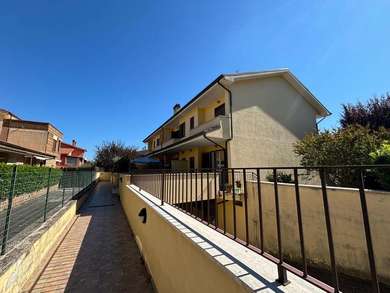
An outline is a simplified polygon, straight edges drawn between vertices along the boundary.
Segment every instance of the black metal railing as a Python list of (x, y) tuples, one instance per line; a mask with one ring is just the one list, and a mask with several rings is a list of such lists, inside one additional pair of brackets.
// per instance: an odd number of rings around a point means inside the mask
[[(390, 170), (390, 165), (366, 165), (364, 166), (317, 166), (308, 168), (298, 167), (231, 168), (227, 169), (178, 171), (166, 170), (150, 170), (133, 172), (130, 177), (130, 182), (160, 199), (162, 204), (167, 203), (174, 206), (229, 237), (262, 255), (278, 265), (278, 282), (282, 284), (288, 284), (286, 269), (287, 270), (328, 292), (340, 292), (339, 274), (336, 257), (331, 212), (331, 207), (329, 203), (329, 186), (354, 187), (360, 203), (360, 209), (364, 230), (364, 237), (367, 251), (371, 281), (371, 292), (380, 292), (377, 270), (366, 195), (367, 187), (389, 186), (390, 182), (380, 182), (382, 178), (389, 178)], [(318, 217), (324, 217), (330, 263), (331, 280), (321, 280), (321, 276), (312, 277), (309, 273), (309, 262), (306, 253), (303, 217), (304, 208), (301, 195), (302, 184), (318, 185), (323, 214)], [(285, 259), (284, 249), (285, 245), (282, 238), (281, 207), (280, 200), (284, 198), (280, 191), (286, 183), (290, 186), (294, 194), (295, 213), (298, 229), (299, 250), (302, 257), (299, 264)], [(272, 186), (273, 193), (276, 237), (277, 250), (266, 251), (265, 244), (267, 240), (264, 232), (266, 227), (264, 221), (264, 193), (263, 188)], [(256, 208), (256, 213), (251, 212), (251, 218), (255, 216), (258, 223), (256, 241), (253, 240), (253, 230), (249, 221), (249, 209)], [(237, 207), (243, 207), (243, 220), (238, 220)], [(348, 180), (343, 180), (343, 174), (348, 174)], [(281, 171), (285, 176), (280, 176)]]
[(81, 192), (90, 186), (96, 179), (96, 173), (94, 169), (71, 169), (63, 170), (51, 168), (38, 168), (34, 171), (26, 171), (21, 165), (20, 167), (15, 165), (7, 171), (0, 172), (0, 237), (1, 255), (3, 255), (27, 236), (35, 228), (45, 221), (68, 202), (75, 195)]

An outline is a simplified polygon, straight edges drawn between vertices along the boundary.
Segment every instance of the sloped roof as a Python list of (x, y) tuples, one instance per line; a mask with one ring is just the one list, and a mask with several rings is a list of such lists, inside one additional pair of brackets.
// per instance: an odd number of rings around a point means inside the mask
[(86, 149), (76, 146), (73, 145), (69, 143), (63, 142), (61, 140), (61, 146), (59, 147), (69, 148), (73, 148), (81, 150), (85, 152), (87, 151)]
[(145, 142), (154, 134), (164, 126), (170, 122), (192, 104), (200, 98), (206, 92), (211, 88), (220, 82), (224, 81), (228, 83), (233, 83), (237, 81), (248, 79), (265, 78), (276, 76), (279, 76), (287, 80), (308, 102), (317, 112), (320, 117), (325, 117), (330, 115), (331, 113), (309, 90), (309, 89), (300, 82), (297, 77), (294, 76), (288, 68), (283, 68), (279, 69), (275, 69), (271, 70), (250, 72), (238, 73), (233, 73), (221, 74), (194, 97), (182, 107), (174, 114), (150, 134), (142, 141)]

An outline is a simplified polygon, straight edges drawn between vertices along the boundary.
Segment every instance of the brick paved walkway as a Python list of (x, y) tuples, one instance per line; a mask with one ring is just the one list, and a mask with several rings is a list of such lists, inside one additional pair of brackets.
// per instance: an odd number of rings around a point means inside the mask
[(111, 194), (111, 184), (103, 182), (98, 184), (94, 193), (82, 208), (80, 216), (76, 221), (31, 291), (33, 292), (153, 292), (150, 280), (141, 261), (139, 253), (117, 196)]

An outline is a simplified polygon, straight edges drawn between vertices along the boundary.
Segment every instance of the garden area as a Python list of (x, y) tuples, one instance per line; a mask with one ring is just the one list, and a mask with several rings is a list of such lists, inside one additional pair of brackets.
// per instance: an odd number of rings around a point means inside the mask
[[(360, 183), (360, 169), (337, 168), (336, 166), (344, 165), (358, 166), (363, 165), (372, 165), (372, 168), (366, 168), (364, 175), (365, 187), (369, 189), (390, 190), (390, 170), (387, 168), (379, 168), (380, 165), (390, 164), (390, 93), (380, 97), (372, 98), (366, 103), (362, 103), (342, 105), (343, 109), (340, 121), (339, 122), (340, 126), (330, 130), (324, 130), (317, 133), (309, 134), (295, 145), (295, 152), (300, 158), (301, 165), (310, 171), (310, 167), (317, 166), (335, 166), (334, 168), (329, 168), (327, 174), (327, 183), (332, 186), (349, 187), (358, 187)], [(277, 177), (277, 182), (293, 183), (293, 178), (292, 174), (282, 172), (278, 172)], [(273, 174), (268, 174), (267, 181), (274, 181)]]

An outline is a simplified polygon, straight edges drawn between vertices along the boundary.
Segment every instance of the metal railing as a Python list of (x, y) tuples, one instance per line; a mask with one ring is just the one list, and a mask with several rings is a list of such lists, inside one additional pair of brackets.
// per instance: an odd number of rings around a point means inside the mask
[[(372, 292), (381, 292), (377, 273), (371, 229), (366, 196), (366, 181), (373, 185), (373, 174), (390, 176), (390, 165), (367, 165), (365, 166), (323, 166), (306, 168), (302, 167), (291, 167), (235, 168), (212, 170), (173, 171), (169, 170), (148, 170), (144, 173), (140, 171), (131, 174), (130, 183), (135, 185), (160, 199), (162, 204), (167, 203), (179, 209), (265, 257), (276, 264), (278, 268), (278, 282), (282, 284), (288, 284), (286, 269), (327, 292), (340, 292), (339, 274), (337, 266), (328, 192), (328, 187), (340, 184), (340, 174), (349, 176), (347, 187), (356, 187), (360, 205), (361, 216), (363, 220), (365, 242), (367, 249), (370, 273), (372, 284), (371, 288)], [(331, 281), (313, 277), (308, 272), (308, 260), (306, 254), (303, 221), (303, 207), (301, 201), (301, 193), (302, 183), (312, 183), (313, 179), (319, 183), (322, 202), (323, 215), (317, 215), (324, 217), (330, 263)], [(285, 259), (283, 252), (283, 244), (280, 203), (281, 197), (280, 190), (283, 183), (278, 180), (279, 171), (286, 172), (291, 180), (289, 185), (295, 194), (295, 210), (295, 215), (298, 226), (299, 249), (301, 256), (301, 262), (297, 264), (289, 263)], [(276, 253), (267, 252), (263, 246), (266, 241), (264, 233), (264, 219), (262, 186), (265, 181), (272, 186), (273, 193), (277, 249)], [(259, 226), (258, 230), (259, 238), (256, 242), (249, 240), (254, 236), (250, 234), (248, 216), (248, 191), (255, 194), (249, 205), (251, 209), (256, 205)], [(236, 209), (240, 204), (243, 208), (244, 220), (238, 222)], [(228, 228), (227, 218), (232, 218), (232, 222)], [(244, 232), (239, 235), (239, 228)], [(227, 208), (229, 200), (231, 205)]]
[(71, 169), (65, 170), (46, 168), (41, 170), (25, 171), (23, 166), (14, 166), (8, 171), (4, 171), (0, 172), (0, 235), (1, 255), (5, 254), (9, 250), (30, 234), (32, 230), (44, 222), (77, 194), (89, 187), (96, 180), (96, 173), (94, 169)]

